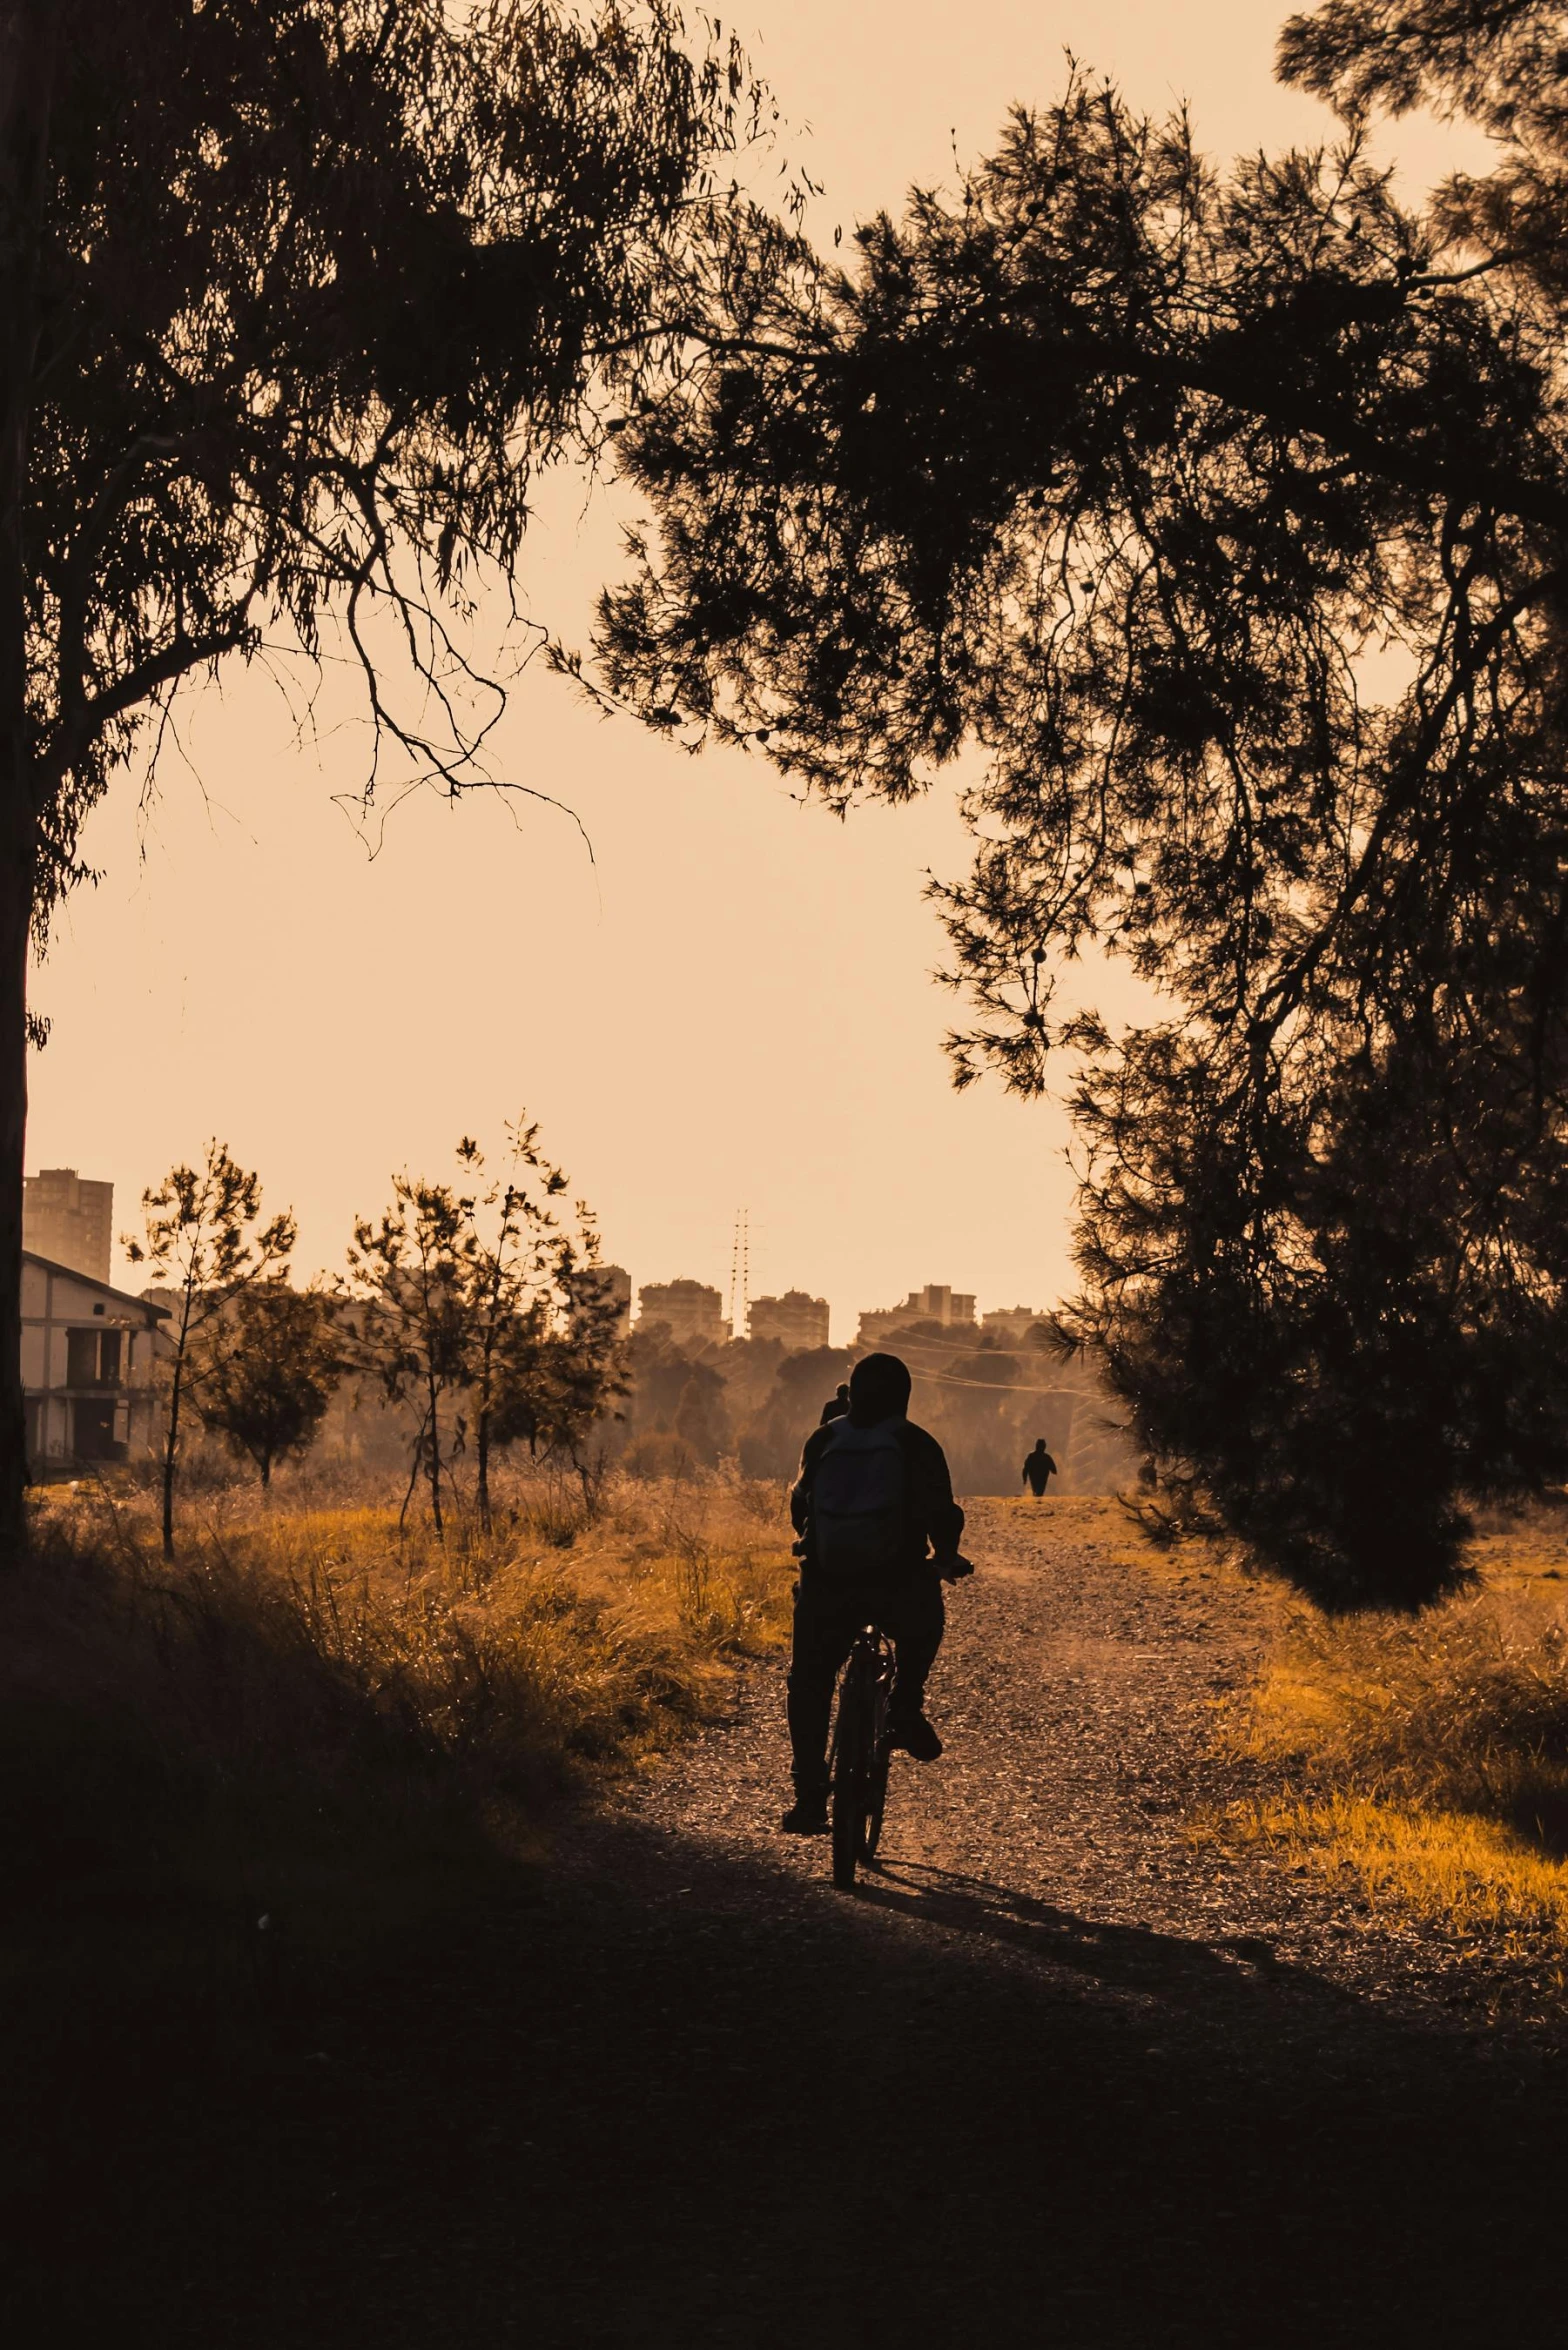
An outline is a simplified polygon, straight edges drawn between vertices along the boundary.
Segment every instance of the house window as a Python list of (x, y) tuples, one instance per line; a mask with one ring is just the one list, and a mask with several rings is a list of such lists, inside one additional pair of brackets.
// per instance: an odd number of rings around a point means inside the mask
[(97, 1386), (118, 1386), (120, 1382), (122, 1334), (118, 1329), (97, 1330), (73, 1328), (67, 1331), (66, 1386), (75, 1389)]

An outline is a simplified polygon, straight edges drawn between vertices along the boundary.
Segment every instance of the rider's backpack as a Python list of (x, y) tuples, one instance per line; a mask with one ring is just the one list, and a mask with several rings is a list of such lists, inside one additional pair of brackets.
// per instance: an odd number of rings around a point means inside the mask
[(857, 1428), (846, 1418), (833, 1423), (833, 1435), (816, 1464), (809, 1495), (813, 1561), (824, 1575), (845, 1579), (874, 1578), (894, 1573), (909, 1562), (911, 1502), (907, 1447), (901, 1440), (901, 1423), (889, 1420), (871, 1428)]

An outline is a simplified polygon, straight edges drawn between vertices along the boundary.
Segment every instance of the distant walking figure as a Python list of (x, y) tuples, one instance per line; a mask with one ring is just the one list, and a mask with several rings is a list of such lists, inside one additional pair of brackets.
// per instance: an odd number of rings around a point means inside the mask
[(848, 1416), (850, 1406), (848, 1383), (840, 1383), (834, 1396), (824, 1405), (820, 1418), (819, 1425), (826, 1425), (837, 1419)]
[(1049, 1478), (1053, 1473), (1060, 1473), (1043, 1437), (1037, 1439), (1033, 1449), (1025, 1458), (1022, 1469), (1023, 1480), (1028, 1484), (1036, 1499), (1044, 1497)]

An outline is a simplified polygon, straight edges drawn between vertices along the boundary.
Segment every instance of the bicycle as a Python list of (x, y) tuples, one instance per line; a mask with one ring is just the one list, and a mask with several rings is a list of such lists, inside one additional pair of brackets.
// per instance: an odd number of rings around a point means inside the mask
[(829, 1770), (833, 1883), (841, 1890), (853, 1889), (857, 1868), (874, 1860), (882, 1829), (892, 1747), (887, 1721), (895, 1668), (893, 1645), (874, 1623), (867, 1622), (858, 1633), (840, 1679), (828, 1760)]

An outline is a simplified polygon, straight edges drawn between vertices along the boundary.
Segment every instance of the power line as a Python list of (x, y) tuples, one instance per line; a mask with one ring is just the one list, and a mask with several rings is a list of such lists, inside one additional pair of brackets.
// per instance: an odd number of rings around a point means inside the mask
[(930, 1383), (972, 1388), (997, 1397), (1020, 1396), (1025, 1395), (1098, 1401), (1090, 1390), (1079, 1388), (1039, 1387), (1022, 1383), (998, 1383), (968, 1379), (956, 1374), (928, 1370), (915, 1366), (915, 1376)]

